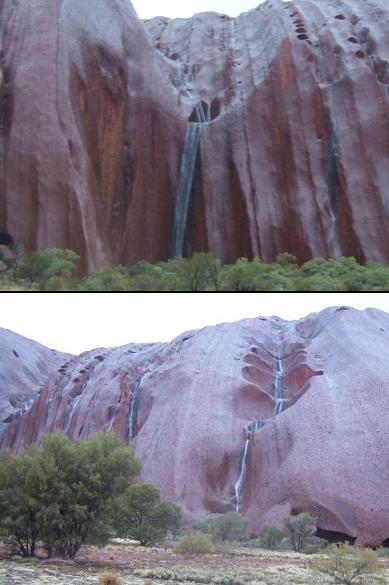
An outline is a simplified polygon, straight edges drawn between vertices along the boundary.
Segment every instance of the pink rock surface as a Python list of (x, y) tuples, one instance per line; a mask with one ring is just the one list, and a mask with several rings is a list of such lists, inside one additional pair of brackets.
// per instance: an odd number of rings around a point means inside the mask
[(49, 349), (38, 343), (0, 327), (0, 423), (20, 416), (30, 408), (33, 400), (38, 391), (47, 380), (51, 372), (57, 368), (69, 358), (68, 354)]
[[(201, 100), (212, 121), (202, 126), (199, 155), (186, 234), (185, 253), (212, 250), (226, 263), (243, 256), (273, 261), (278, 253), (288, 251), (303, 261), (316, 256), (354, 255), (361, 260), (389, 261), (387, 194), (389, 186), (389, 37), (389, 10), (387, 0), (294, 0), (290, 2), (271, 0), (235, 19), (214, 13), (199, 14), (190, 19), (155, 18), (142, 24), (127, 0), (35, 0), (33, 10), (29, 2), (6, 0), (0, 3), (0, 99), (0, 232), (10, 234), (25, 252), (52, 246), (72, 248), (82, 256), (84, 272), (112, 264), (165, 260), (169, 255), (181, 155), (187, 123), (194, 120), (194, 102)], [(186, 94), (181, 83), (189, 74), (193, 100)]]
[[(139, 481), (153, 482), (160, 488), (162, 497), (180, 502), (188, 518), (195, 520), (205, 513), (220, 513), (236, 508), (236, 486), (243, 449), (248, 440), (247, 468), (239, 497), (240, 511), (249, 518), (255, 534), (269, 521), (282, 525), (283, 518), (291, 512), (308, 510), (318, 516), (321, 530), (347, 534), (361, 544), (379, 545), (389, 537), (389, 492), (383, 488), (389, 481), (389, 467), (384, 455), (389, 447), (389, 430), (387, 426), (389, 369), (389, 315), (374, 309), (362, 311), (341, 307), (331, 308), (297, 321), (287, 322), (277, 317), (249, 319), (182, 334), (170, 343), (139, 345), (132, 344), (118, 348), (98, 349), (71, 358), (51, 376), (27, 414), (7, 427), (1, 444), (19, 452), (30, 442), (39, 442), (44, 432), (62, 428), (75, 440), (104, 429), (113, 429), (123, 440), (132, 442), (143, 467)], [(276, 415), (277, 387), (283, 404)], [(257, 430), (248, 427), (257, 419), (262, 422)]]

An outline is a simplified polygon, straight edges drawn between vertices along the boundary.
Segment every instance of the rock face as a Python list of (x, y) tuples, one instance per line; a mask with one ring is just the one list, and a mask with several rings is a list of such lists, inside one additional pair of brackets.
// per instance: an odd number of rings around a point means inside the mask
[(90, 0), (35, 0), (34, 7), (21, 0), (4, 0), (0, 4), (0, 98), (0, 232), (12, 237), (26, 252), (51, 246), (74, 248), (83, 258), (83, 270), (93, 270), (109, 264), (164, 260), (175, 250), (174, 207), (180, 183), (180, 167), (188, 122), (203, 122), (189, 203), (180, 224), (185, 230), (183, 253), (211, 249), (226, 263), (240, 256), (257, 256), (271, 262), (279, 252), (292, 252), (301, 262), (315, 256), (355, 255), (359, 260), (389, 261), (388, 231), (389, 145), (389, 10), (387, 0), (271, 0), (235, 19), (211, 12), (186, 19), (155, 18), (141, 23), (128, 0), (94, 0), (92, 9)]
[(52, 372), (68, 359), (69, 355), (48, 349), (42, 345), (0, 327), (0, 437), (4, 432), (7, 425), (23, 416), (30, 408), (37, 394)]
[(123, 440), (132, 442), (143, 467), (139, 481), (150, 481), (160, 487), (162, 497), (180, 502), (188, 518), (193, 520), (208, 512), (220, 513), (237, 508), (249, 518), (255, 535), (266, 522), (282, 524), (283, 517), (306, 509), (318, 515), (321, 534), (326, 535), (334, 532), (354, 538), (361, 544), (379, 545), (389, 537), (389, 493), (383, 488), (389, 481), (389, 468), (384, 455), (389, 445), (387, 414), (389, 407), (389, 315), (372, 309), (363, 312), (340, 307), (328, 309), (295, 322), (286, 322), (276, 317), (251, 319), (185, 333), (169, 343), (141, 345), (132, 344), (114, 349), (97, 349), (69, 359), (49, 376), (28, 412), (7, 426), (1, 443), (19, 453), (30, 442), (39, 442), (44, 432), (62, 428), (74, 440), (104, 429), (113, 429)]

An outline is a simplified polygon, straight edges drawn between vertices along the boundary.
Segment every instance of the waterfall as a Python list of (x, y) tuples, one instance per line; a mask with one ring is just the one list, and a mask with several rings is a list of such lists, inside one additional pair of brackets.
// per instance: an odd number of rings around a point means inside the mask
[(258, 430), (264, 426), (264, 422), (260, 419), (255, 419), (253, 422), (248, 425), (248, 431), (252, 433), (254, 433), (258, 432)]
[(280, 414), (283, 410), (284, 406), (283, 386), (282, 381), (283, 368), (281, 354), (281, 342), (279, 337), (277, 343), (277, 363), (276, 370), (274, 387), (275, 399), (276, 404), (274, 414), (276, 415)]
[(0, 422), (0, 443), (5, 433), (7, 427), (7, 423), (3, 422)]
[(236, 512), (240, 512), (240, 507), (241, 495), (243, 491), (246, 473), (249, 450), (250, 441), (247, 439), (243, 450), (239, 465), (239, 473), (238, 478), (235, 484), (236, 508)]
[[(244, 488), (246, 473), (250, 444), (250, 439), (247, 439), (244, 446), (239, 465), (238, 476), (235, 486), (236, 510), (239, 513), (240, 507), (241, 496)], [(264, 425), (264, 421), (260, 419), (256, 419), (248, 425), (247, 430), (251, 433), (255, 433), (259, 431)]]
[(137, 417), (139, 409), (140, 401), (140, 396), (144, 375), (138, 381), (135, 388), (134, 392), (132, 394), (131, 406), (129, 415), (128, 428), (128, 440), (130, 443), (134, 439), (135, 431), (136, 431)]
[(194, 177), (197, 157), (200, 143), (201, 125), (197, 123), (188, 123), (184, 145), (180, 171), (176, 195), (174, 219), (172, 237), (172, 241), (171, 256), (174, 258), (179, 256), (183, 256), (185, 235), (188, 217), (190, 200)]

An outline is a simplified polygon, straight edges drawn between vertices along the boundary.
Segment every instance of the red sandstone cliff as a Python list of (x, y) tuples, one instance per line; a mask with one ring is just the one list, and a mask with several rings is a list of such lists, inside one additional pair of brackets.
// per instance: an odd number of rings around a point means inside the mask
[[(389, 444), (387, 417), (389, 406), (388, 379), (389, 315), (373, 309), (362, 312), (341, 307), (328, 309), (295, 322), (286, 322), (276, 317), (251, 319), (183, 334), (170, 343), (141, 345), (131, 344), (119, 348), (97, 349), (68, 359), (47, 377), (28, 412), (6, 426), (1, 445), (19, 452), (31, 442), (39, 442), (43, 432), (61, 428), (76, 440), (103, 429), (112, 429), (124, 440), (132, 442), (144, 468), (139, 480), (154, 482), (161, 490), (162, 497), (180, 502), (188, 518), (194, 519), (208, 512), (221, 512), (236, 508), (238, 495), (240, 511), (250, 519), (255, 533), (266, 523), (279, 522), (292, 511), (309, 510), (318, 515), (320, 529), (349, 535), (361, 543), (380, 544), (389, 537), (389, 493), (382, 487), (389, 483), (389, 469), (384, 454)], [(247, 440), (246, 470), (237, 493), (238, 471)]]
[[(0, 5), (0, 232), (7, 233), (26, 251), (53, 246), (74, 248), (83, 257), (84, 269), (91, 270), (110, 264), (166, 259), (170, 252), (176, 191), (186, 125), (195, 119), (193, 103), (200, 100), (211, 121), (203, 125), (186, 232), (184, 253), (212, 249), (224, 262), (257, 255), (267, 262), (285, 250), (304, 260), (316, 256), (354, 255), (358, 258), (389, 262), (388, 192), (389, 188), (389, 10), (387, 0), (271, 0), (235, 19), (213, 13), (200, 14), (188, 19), (155, 18), (142, 24), (127, 0), (37, 0), (33, 3), (5, 0)], [(193, 100), (184, 89), (189, 83)]]

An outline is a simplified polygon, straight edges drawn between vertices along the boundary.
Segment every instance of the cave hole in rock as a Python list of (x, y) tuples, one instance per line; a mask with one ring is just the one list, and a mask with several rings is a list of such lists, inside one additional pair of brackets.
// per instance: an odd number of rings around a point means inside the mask
[(335, 16), (335, 19), (341, 20), (345, 20), (346, 18), (343, 14), (339, 14)]
[(382, 546), (386, 548), (389, 548), (389, 538), (385, 539), (382, 543)]
[(217, 98), (216, 98), (211, 102), (210, 111), (210, 116), (211, 120), (213, 120), (217, 118), (220, 115), (221, 111), (221, 103), (219, 99)]
[(348, 41), (355, 44), (358, 44), (358, 40), (354, 37), (350, 37), (349, 36)]
[(0, 232), (0, 247), (1, 245), (5, 246), (10, 247), (14, 245), (14, 243), (13, 239), (10, 234), (9, 234), (5, 232)]
[(13, 349), (13, 353), (16, 358), (19, 358), (19, 354), (14, 350)]
[(356, 52), (355, 55), (357, 57), (361, 59), (365, 57), (365, 53), (364, 55), (363, 51), (360, 50)]
[(323, 529), (324, 528), (317, 527), (316, 536), (320, 538), (326, 539), (330, 543), (343, 543), (347, 542), (350, 544), (354, 544), (356, 537), (353, 537), (345, 533)]
[(296, 28), (296, 33), (301, 34), (306, 34), (307, 32), (305, 28), (303, 27), (300, 27)]
[(308, 35), (306, 34), (298, 34), (297, 37), (300, 40), (308, 40)]

